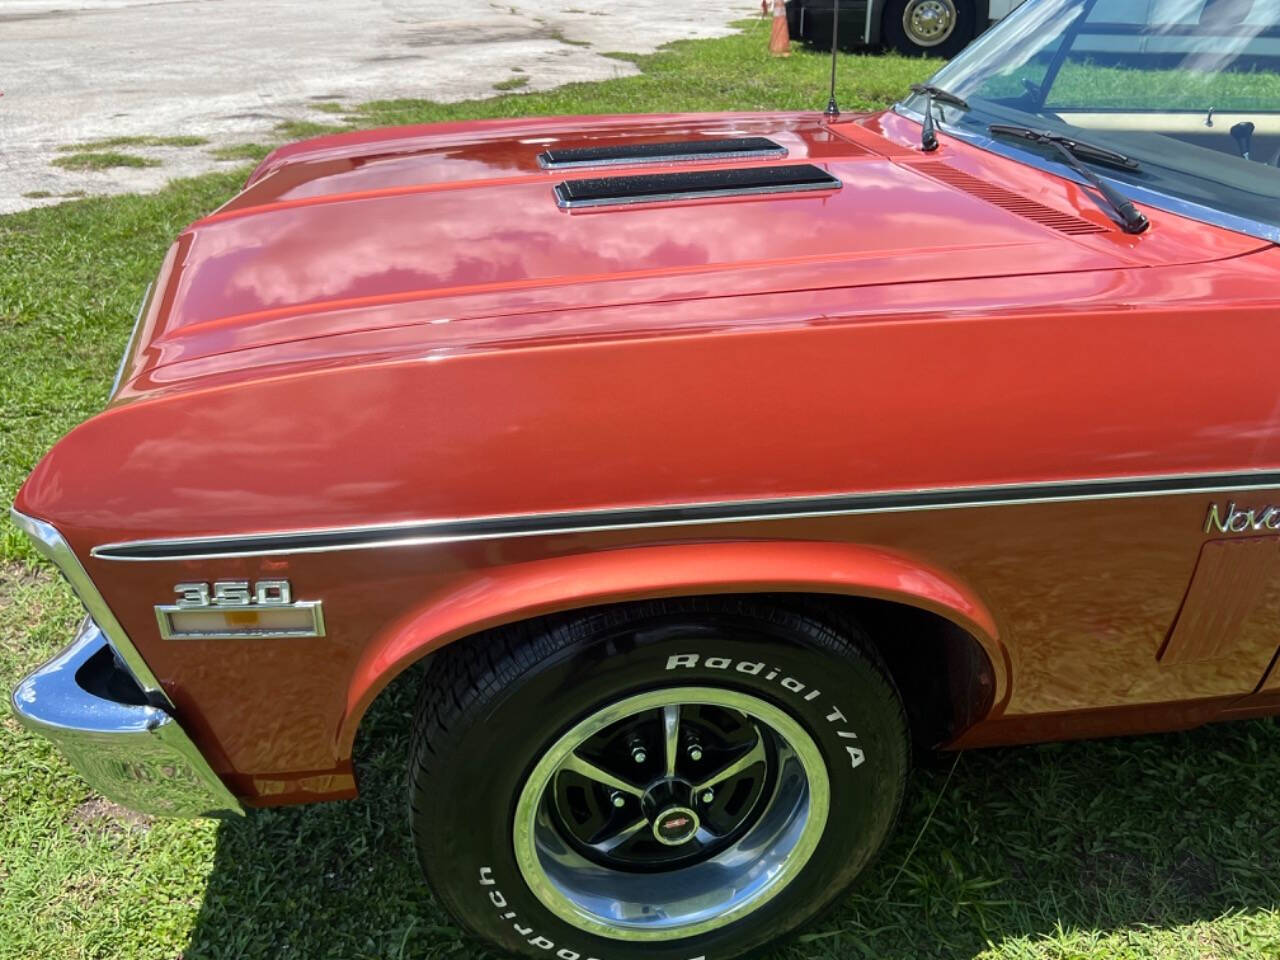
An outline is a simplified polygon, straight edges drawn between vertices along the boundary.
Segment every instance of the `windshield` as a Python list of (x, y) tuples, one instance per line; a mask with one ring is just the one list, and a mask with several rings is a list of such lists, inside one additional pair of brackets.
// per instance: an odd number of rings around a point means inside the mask
[[(1098, 172), (1120, 184), (1146, 189), (1130, 193), (1159, 207), (1166, 196), (1269, 227), (1258, 234), (1274, 238), (1280, 223), (1280, 0), (1031, 0), (977, 41), (935, 76), (932, 83), (967, 100), (969, 110), (935, 101), (935, 117), (949, 131), (993, 149), (1051, 160), (1053, 155), (1028, 142), (988, 141), (990, 124), (1020, 124), (1070, 136), (1118, 151), (1140, 162), (1138, 171), (1098, 167)], [(925, 108), (923, 95), (906, 100), (903, 107), (919, 116)], [(1196, 216), (1196, 209), (1167, 204)]]

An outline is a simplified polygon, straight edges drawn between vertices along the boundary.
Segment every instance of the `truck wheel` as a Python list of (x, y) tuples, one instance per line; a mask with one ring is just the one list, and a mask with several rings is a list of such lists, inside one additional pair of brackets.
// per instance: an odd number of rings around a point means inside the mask
[(467, 929), (496, 949), (523, 956), (569, 960), (683, 960), (738, 957), (789, 933), (834, 901), (868, 865), (896, 821), (910, 753), (904, 709), (886, 670), (863, 637), (842, 635), (806, 615), (746, 598), (693, 598), (600, 608), (587, 614), (552, 617), (484, 633), (441, 652), (427, 674), (417, 710), (410, 764), (411, 823), (419, 860), (440, 903)]
[(885, 7), (882, 22), (882, 36), (886, 44), (904, 55), (950, 58), (961, 51), (975, 35), (976, 18), (973, 0), (889, 0)]

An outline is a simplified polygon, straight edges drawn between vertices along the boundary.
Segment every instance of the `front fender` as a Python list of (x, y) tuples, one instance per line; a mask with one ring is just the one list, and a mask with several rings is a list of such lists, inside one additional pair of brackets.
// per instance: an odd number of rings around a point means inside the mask
[(1007, 686), (1007, 659), (990, 612), (969, 586), (915, 558), (879, 548), (827, 542), (766, 541), (762, 540), (634, 547), (551, 558), (477, 572), (432, 595), (373, 639), (358, 663), (349, 686), (345, 718), (338, 731), (339, 756), (349, 756), (360, 720), (375, 697), (404, 669), (455, 640), (492, 627), (537, 616), (600, 604), (678, 595), (756, 592), (796, 592), (838, 594), (896, 601), (945, 616), (972, 635), (987, 653), (995, 676), (995, 702), (1002, 702)]

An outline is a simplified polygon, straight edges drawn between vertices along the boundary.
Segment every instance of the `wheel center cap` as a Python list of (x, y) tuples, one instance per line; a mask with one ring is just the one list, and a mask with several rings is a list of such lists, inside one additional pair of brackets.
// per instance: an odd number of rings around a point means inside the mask
[(652, 830), (655, 837), (660, 843), (671, 846), (676, 846), (687, 842), (694, 837), (700, 826), (699, 818), (692, 808), (681, 806), (671, 806), (662, 810), (652, 821)]

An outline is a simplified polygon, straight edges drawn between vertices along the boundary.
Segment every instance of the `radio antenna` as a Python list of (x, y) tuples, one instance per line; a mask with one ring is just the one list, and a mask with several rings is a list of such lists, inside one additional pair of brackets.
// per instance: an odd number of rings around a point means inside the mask
[(833, 0), (833, 11), (831, 61), (830, 90), (828, 103), (823, 115), (833, 119), (839, 116), (839, 110), (836, 99), (837, 47), (839, 11), (839, 0)]

